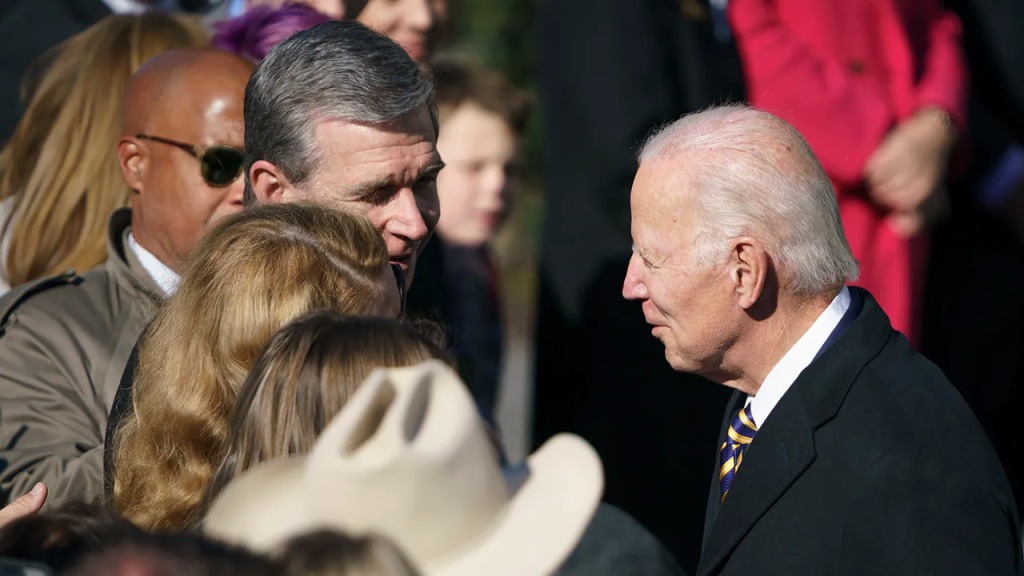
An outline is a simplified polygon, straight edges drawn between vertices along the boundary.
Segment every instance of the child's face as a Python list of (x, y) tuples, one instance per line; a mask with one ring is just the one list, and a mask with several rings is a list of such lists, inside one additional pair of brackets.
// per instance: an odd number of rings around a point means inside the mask
[(437, 148), (446, 166), (439, 175), (437, 184), (441, 210), (437, 231), (446, 242), (459, 245), (480, 245), (488, 240), (503, 217), (509, 203), (519, 184), (514, 170), (518, 149), (518, 139), (500, 116), (470, 102), (462, 105), (444, 116)]

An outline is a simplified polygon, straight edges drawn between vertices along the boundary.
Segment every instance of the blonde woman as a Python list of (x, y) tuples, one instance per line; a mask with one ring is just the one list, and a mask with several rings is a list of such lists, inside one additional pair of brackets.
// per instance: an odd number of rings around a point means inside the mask
[(269, 338), (289, 321), (311, 311), (327, 309), (358, 315), (398, 318), (402, 301), (383, 238), (364, 217), (309, 205), (291, 204), (265, 206), (230, 216), (201, 241), (184, 270), (178, 291), (161, 308), (143, 339), (132, 397), (132, 412), (124, 416), (113, 445), (113, 503), (125, 517), (143, 528), (177, 530), (196, 525), (196, 513), (211, 476), (223, 457), (228, 435), (229, 412), (250, 369)]
[(209, 36), (201, 21), (193, 16), (155, 13), (110, 16), (59, 45), (40, 60), (47, 65), (40, 75), (27, 74), (25, 88), (30, 96), (25, 113), (0, 156), (0, 293), (18, 284), (59, 273), (70, 268), (83, 272), (106, 260), (106, 227), (111, 211), (127, 204), (129, 191), (119, 172), (116, 154), (124, 95), (132, 74), (148, 59), (170, 49), (208, 45)]
[(211, 503), (227, 483), (254, 465), (282, 456), (308, 453), (319, 435), (364, 380), (375, 368), (412, 366), (431, 359), (449, 360), (437, 340), (410, 326), (388, 319), (347, 316), (336, 312), (322, 311), (312, 313), (285, 326), (270, 339), (241, 388), (230, 418), (228, 442), (224, 458), (210, 483), (205, 502)]

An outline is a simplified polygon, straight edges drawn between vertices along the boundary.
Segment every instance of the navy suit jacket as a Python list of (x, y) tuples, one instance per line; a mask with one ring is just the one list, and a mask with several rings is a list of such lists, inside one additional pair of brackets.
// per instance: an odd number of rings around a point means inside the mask
[[(863, 307), (851, 306), (849, 326), (798, 378), (763, 423), (748, 448), (724, 503), (720, 501), (717, 473), (709, 494), (704, 545), (697, 576), (725, 574), (861, 575), (866, 574), (991, 575), (1022, 574), (1020, 521), (1005, 474), (988, 440), (973, 414), (939, 369), (912, 349), (904, 337), (892, 329), (887, 317), (867, 291), (851, 287)], [(736, 392), (723, 421), (719, 443), (724, 441), (726, 427), (746, 396)]]

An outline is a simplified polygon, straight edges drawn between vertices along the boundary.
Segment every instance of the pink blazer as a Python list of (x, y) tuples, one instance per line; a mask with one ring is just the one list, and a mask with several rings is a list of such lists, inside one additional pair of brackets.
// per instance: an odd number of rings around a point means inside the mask
[(967, 71), (961, 47), (961, 25), (956, 16), (942, 8), (940, 0), (730, 0), (728, 14), (744, 66), (749, 101), (755, 106), (781, 116), (804, 135), (836, 187), (846, 237), (861, 266), (861, 278), (857, 283), (870, 291), (888, 314), (894, 327), (916, 342), (927, 253), (923, 238), (902, 238), (887, 224), (885, 212), (868, 201), (864, 194), (862, 173), (869, 157), (894, 125), (924, 107), (933, 106), (947, 111), (962, 133), (965, 126)]

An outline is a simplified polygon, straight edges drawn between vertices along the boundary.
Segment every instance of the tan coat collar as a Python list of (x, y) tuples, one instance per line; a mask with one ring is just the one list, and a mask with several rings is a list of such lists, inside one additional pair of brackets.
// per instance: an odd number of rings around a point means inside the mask
[(162, 292), (128, 245), (128, 234), (131, 228), (131, 208), (119, 208), (112, 213), (109, 220), (107, 242), (108, 258), (106, 266), (109, 272), (116, 282), (133, 292), (141, 292), (157, 303), (162, 299)]

